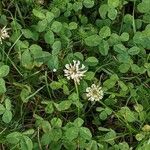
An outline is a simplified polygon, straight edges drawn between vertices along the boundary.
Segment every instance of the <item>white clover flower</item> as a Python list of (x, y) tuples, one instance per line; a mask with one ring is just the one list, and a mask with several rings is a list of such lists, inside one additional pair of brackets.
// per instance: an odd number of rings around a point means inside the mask
[(103, 98), (104, 93), (103, 92), (102, 87), (101, 87), (98, 85), (92, 84), (91, 87), (87, 87), (86, 90), (86, 95), (89, 101), (98, 101)]
[(1, 29), (0, 30), (0, 42), (2, 45), (2, 40), (6, 38), (9, 38), (8, 32), (6, 32), (10, 29), (5, 27), (7, 26), (5, 26)]
[(54, 72), (56, 72), (58, 70), (54, 68), (53, 71)]
[(84, 75), (84, 73), (88, 70), (85, 70), (85, 66), (82, 64), (80, 68), (80, 61), (73, 60), (73, 64), (69, 63), (71, 64), (67, 64), (65, 65), (66, 69), (64, 69), (65, 76), (66, 76), (69, 81), (70, 79), (74, 80), (75, 83), (80, 84), (80, 81)]

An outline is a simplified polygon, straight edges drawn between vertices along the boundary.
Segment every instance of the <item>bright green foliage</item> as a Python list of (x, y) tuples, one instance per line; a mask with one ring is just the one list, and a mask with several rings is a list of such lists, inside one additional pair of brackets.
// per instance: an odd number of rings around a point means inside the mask
[(1, 0), (0, 3), (0, 120), (0, 149), (17, 150), (121, 150), (150, 150), (150, 0), (14, 0), (9, 3), (7, 0)]

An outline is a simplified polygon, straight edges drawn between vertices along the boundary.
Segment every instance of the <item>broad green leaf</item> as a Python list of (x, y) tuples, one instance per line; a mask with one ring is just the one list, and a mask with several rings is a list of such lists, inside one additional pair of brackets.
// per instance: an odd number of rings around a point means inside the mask
[(125, 42), (129, 40), (129, 33), (125, 32), (123, 32), (120, 37), (121, 39), (121, 41)]
[(33, 148), (33, 144), (31, 139), (27, 136), (23, 136), (20, 142), (21, 150), (32, 150)]
[(47, 12), (46, 14), (46, 18), (49, 24), (54, 18), (54, 14), (51, 12)]
[(94, 72), (90, 71), (89, 71), (85, 73), (85, 75), (84, 79), (87, 80), (92, 80), (94, 78), (95, 74)]
[(69, 100), (65, 100), (61, 102), (60, 102), (57, 107), (58, 111), (63, 111), (69, 109), (71, 105), (71, 101)]
[(48, 60), (47, 64), (50, 70), (51, 68), (51, 70), (56, 69), (57, 71), (59, 64), (58, 56), (56, 55), (52, 55), (48, 58), (50, 59)]
[(77, 29), (78, 25), (76, 22), (70, 22), (69, 24), (69, 28), (70, 30), (74, 30)]
[(108, 54), (109, 46), (108, 42), (104, 40), (102, 40), (99, 45), (99, 52), (104, 56), (106, 56)]
[(71, 128), (67, 128), (67, 130), (65, 132), (65, 136), (67, 140), (71, 141), (77, 138), (79, 133), (78, 134), (79, 130), (77, 127), (69, 127)]
[(38, 32), (42, 32), (46, 30), (47, 24), (47, 20), (45, 19), (43, 20), (38, 22), (37, 27), (36, 25), (36, 29)]
[(130, 64), (126, 63), (124, 63), (120, 65), (119, 68), (118, 68), (121, 73), (125, 73), (128, 72), (129, 68), (130, 70)]
[(91, 140), (92, 136), (91, 132), (88, 128), (84, 127), (81, 127), (79, 131), (79, 136), (81, 136), (83, 138), (87, 140)]
[(119, 0), (108, 0), (108, 6), (110, 7), (114, 7), (114, 8), (119, 6)]
[(11, 110), (11, 103), (10, 99), (6, 98), (5, 101), (5, 106), (7, 110)]
[(4, 113), (5, 112), (5, 108), (1, 103), (0, 105), (0, 115)]
[(52, 46), (52, 55), (58, 55), (61, 49), (61, 42), (59, 41), (55, 41)]
[(99, 33), (100, 37), (105, 38), (109, 37), (111, 35), (111, 31), (109, 27), (107, 26), (103, 26), (105, 27), (101, 28)]
[(108, 9), (109, 9), (107, 4), (102, 4), (101, 6), (100, 4), (99, 13), (102, 19), (105, 19), (106, 17), (106, 13), (107, 15)]
[(0, 80), (0, 94), (2, 94), (6, 92), (6, 89), (5, 82), (1, 77)]
[(121, 114), (127, 122), (134, 122), (136, 120), (133, 112), (126, 106), (124, 108), (123, 106), (119, 112), (119, 114)]
[(34, 15), (40, 19), (44, 19), (45, 18), (45, 14), (40, 11), (41, 10), (33, 9), (33, 11), (32, 11)]
[(62, 88), (62, 83), (56, 81), (52, 81), (50, 84), (51, 89), (55, 90), (58, 89)]
[(20, 94), (20, 97), (23, 102), (24, 103), (26, 103), (30, 100), (26, 98), (30, 95), (31, 91), (30, 92), (27, 88), (23, 88)]
[(6, 136), (6, 138), (7, 142), (13, 144), (18, 144), (21, 138), (22, 138), (22, 134), (18, 132), (13, 132), (9, 134)]
[(34, 67), (33, 64), (33, 58), (32, 58), (29, 50), (28, 49), (26, 50), (22, 53), (21, 62), (24, 67), (28, 69), (32, 69)]
[(128, 53), (131, 55), (136, 55), (140, 52), (140, 48), (136, 46), (134, 46), (128, 50)]
[(108, 9), (108, 16), (111, 20), (115, 20), (117, 16), (117, 10), (115, 8), (112, 8)]
[(48, 31), (44, 34), (44, 38), (46, 43), (52, 45), (54, 42), (54, 33), (50, 30)]
[(128, 88), (123, 81), (118, 81), (118, 85), (120, 86), (123, 91), (127, 91), (128, 89)]
[(87, 8), (92, 8), (94, 5), (94, 0), (84, 0), (83, 3), (83, 5)]
[(0, 78), (2, 78), (8, 75), (9, 71), (10, 71), (9, 66), (5, 65), (2, 65), (0, 68)]
[(55, 118), (57, 117), (54, 118), (51, 120), (51, 124), (53, 128), (58, 128), (62, 126), (62, 120), (59, 118)]
[(57, 21), (54, 21), (52, 24), (51, 29), (53, 32), (58, 33), (61, 31), (62, 27), (62, 23)]
[(86, 38), (85, 39), (85, 43), (86, 45), (91, 47), (98, 46), (100, 43), (101, 39), (99, 35), (95, 34), (90, 36)]
[(30, 135), (34, 134), (35, 130), (34, 129), (30, 129), (28, 130), (23, 132), (22, 134), (26, 135)]
[(60, 138), (61, 140), (62, 134), (62, 130), (59, 128), (55, 129), (53, 129), (49, 132), (50, 136), (50, 140), (53, 141), (57, 142)]
[(80, 118), (76, 118), (78, 119), (75, 119), (73, 123), (74, 123), (75, 126), (80, 127), (83, 125), (84, 121), (84, 120)]
[(5, 110), (4, 114), (3, 112), (2, 120), (6, 123), (10, 123), (10, 122), (12, 119), (12, 112), (9, 110)]
[(98, 59), (95, 57), (89, 57), (84, 61), (90, 66), (96, 66), (98, 63)]
[(119, 53), (123, 53), (127, 52), (127, 48), (122, 44), (118, 44), (114, 45), (114, 50)]

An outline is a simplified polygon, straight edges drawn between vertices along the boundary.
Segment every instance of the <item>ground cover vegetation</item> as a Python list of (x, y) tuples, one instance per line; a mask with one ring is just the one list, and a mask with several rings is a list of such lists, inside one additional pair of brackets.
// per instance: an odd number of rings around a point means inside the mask
[(150, 0), (1, 0), (0, 3), (0, 119), (0, 150), (100, 150), (150, 150), (150, 49)]

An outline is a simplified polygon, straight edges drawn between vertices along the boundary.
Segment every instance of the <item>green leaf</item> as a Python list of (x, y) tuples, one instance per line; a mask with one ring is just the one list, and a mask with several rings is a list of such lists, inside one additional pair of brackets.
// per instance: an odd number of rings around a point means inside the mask
[(55, 90), (58, 89), (62, 88), (62, 83), (56, 81), (52, 81), (50, 84), (51, 89)]
[(70, 22), (69, 24), (69, 28), (70, 30), (74, 30), (77, 29), (78, 25), (76, 22)]
[(18, 132), (13, 132), (9, 134), (6, 136), (6, 138), (7, 142), (13, 144), (18, 144), (21, 138), (22, 138), (22, 134)]
[(21, 62), (24, 67), (28, 69), (32, 69), (33, 67), (33, 58), (32, 58), (30, 53), (28, 49), (24, 51), (21, 58)]
[(111, 20), (115, 20), (117, 16), (117, 10), (113, 8), (109, 8), (111, 9), (108, 9), (108, 16)]
[(4, 113), (5, 112), (5, 108), (1, 103), (0, 105), (0, 115)]
[(0, 80), (0, 94), (2, 94), (6, 92), (6, 89), (5, 82), (1, 77)]
[(38, 22), (37, 27), (36, 25), (36, 29), (38, 32), (42, 32), (46, 30), (47, 24), (47, 20), (45, 19), (43, 20)]
[(95, 74), (94, 72), (90, 71), (89, 71), (85, 73), (85, 75), (84, 79), (87, 80), (92, 80), (94, 78)]
[(67, 138), (67, 140), (71, 141), (77, 138), (78, 136), (79, 129), (76, 127), (70, 127), (69, 129), (68, 127), (65, 133), (65, 137)]
[(59, 41), (55, 41), (52, 46), (52, 55), (58, 55), (60, 50), (61, 50), (61, 42)]
[(114, 7), (114, 8), (119, 6), (119, 0), (108, 0), (108, 6), (110, 7)]
[(104, 26), (103, 29), (102, 27), (99, 33), (100, 37), (105, 38), (109, 37), (111, 35), (111, 31), (109, 27), (108, 26)]
[(22, 29), (22, 32), (26, 39), (27, 38), (29, 39), (32, 38), (33, 34), (32, 33), (29, 29)]
[(57, 117), (54, 118), (51, 120), (51, 124), (53, 128), (58, 128), (62, 126), (62, 120), (59, 118), (55, 118)]
[(33, 129), (28, 129), (28, 130), (23, 132), (22, 134), (26, 135), (30, 135), (34, 134), (35, 130)]
[(33, 9), (33, 11), (32, 11), (34, 15), (40, 19), (44, 19), (45, 18), (45, 14), (40, 11), (41, 10)]
[(45, 108), (45, 112), (49, 114), (53, 113), (54, 109), (53, 107), (53, 103), (51, 102), (49, 102)]
[(114, 45), (114, 50), (119, 53), (123, 53), (127, 52), (127, 48), (122, 44), (118, 44)]
[(104, 111), (102, 111), (99, 115), (100, 119), (102, 120), (106, 120), (107, 118), (107, 113)]
[(6, 111), (3, 113), (2, 119), (5, 123), (9, 123), (12, 119), (12, 112), (8, 110), (4, 110)]
[(23, 88), (20, 94), (20, 97), (23, 102), (24, 103), (26, 103), (30, 100), (26, 98), (30, 95), (31, 91), (30, 92), (27, 88)]
[(58, 111), (63, 111), (69, 109), (71, 105), (71, 101), (69, 100), (65, 100), (61, 102), (60, 102), (57, 107)]
[(89, 57), (84, 61), (90, 66), (96, 66), (98, 63), (98, 59), (95, 57)]
[(52, 23), (51, 29), (53, 32), (58, 33), (61, 31), (62, 27), (62, 26), (61, 22), (55, 21)]
[(44, 34), (44, 38), (46, 43), (52, 45), (54, 42), (54, 33), (50, 30), (48, 31)]
[(79, 118), (78, 118), (73, 121), (75, 122), (73, 122), (76, 127), (81, 127), (83, 125), (84, 121), (83, 119)]
[(50, 139), (50, 134), (48, 133), (44, 133), (42, 136), (41, 141), (42, 145), (47, 145), (51, 142)]
[(92, 8), (94, 5), (94, 0), (84, 0), (83, 3), (83, 5), (87, 8)]
[(135, 121), (135, 117), (133, 112), (127, 107), (125, 106), (124, 108), (123, 106), (119, 112), (124, 118), (127, 122), (134, 122)]
[(54, 18), (54, 14), (51, 12), (47, 12), (46, 14), (46, 18), (49, 24)]
[(125, 42), (129, 40), (129, 33), (125, 32), (123, 32), (120, 37), (121, 41)]
[(50, 136), (50, 140), (53, 141), (57, 142), (60, 138), (61, 140), (62, 134), (62, 130), (58, 128), (59, 129), (53, 129), (49, 132)]
[(148, 0), (142, 0), (142, 2), (137, 6), (138, 10), (142, 13), (148, 13), (150, 10), (150, 1)]
[(130, 64), (126, 63), (124, 63), (119, 66), (119, 70), (121, 73), (125, 73), (128, 72), (129, 68), (130, 70)]
[(49, 57), (49, 61), (47, 63), (48, 66), (51, 70), (56, 69), (57, 71), (59, 64), (58, 56), (56, 55), (52, 55)]
[(63, 92), (65, 95), (69, 95), (70, 93), (69, 89), (67, 85), (63, 85)]
[(100, 4), (99, 13), (102, 19), (105, 19), (106, 17), (106, 13), (107, 15), (108, 9), (109, 9), (107, 4), (102, 4), (101, 6)]
[(108, 55), (109, 45), (107, 41), (103, 40), (102, 40), (99, 45), (99, 52), (104, 56)]
[(10, 99), (6, 98), (8, 99), (5, 99), (5, 106), (7, 110), (11, 110), (11, 103)]
[(109, 78), (111, 79), (107, 79), (103, 84), (105, 88), (106, 87), (108, 89), (110, 89), (114, 87), (116, 83), (119, 79), (117, 75), (115, 74), (114, 74)]
[(136, 46), (134, 46), (128, 50), (128, 53), (131, 55), (136, 55), (140, 52), (140, 48)]
[(128, 89), (128, 88), (123, 81), (118, 81), (118, 85), (120, 86), (123, 91), (127, 91)]
[(135, 64), (132, 64), (131, 67), (132, 72), (137, 74), (140, 73), (141, 70), (139, 66)]
[(85, 43), (86, 45), (91, 47), (98, 46), (100, 43), (101, 39), (99, 35), (95, 34), (90, 36), (86, 38), (85, 39)]
[(42, 120), (41, 125), (43, 132), (45, 132), (46, 133), (51, 131), (51, 126), (49, 122), (44, 120)]
[(31, 55), (32, 53), (33, 58), (37, 60), (37, 59), (41, 58), (41, 57), (43, 53), (42, 52), (42, 48), (38, 45), (34, 44), (32, 45), (31, 45), (29, 49), (30, 49)]
[(0, 78), (2, 78), (8, 75), (9, 71), (10, 71), (9, 66), (5, 65), (2, 65), (0, 68)]
[(20, 142), (21, 150), (32, 150), (33, 148), (33, 144), (31, 139), (27, 136), (23, 136)]
[(92, 136), (91, 132), (88, 128), (84, 127), (81, 127), (79, 131), (79, 135), (83, 138), (87, 140), (91, 140)]

